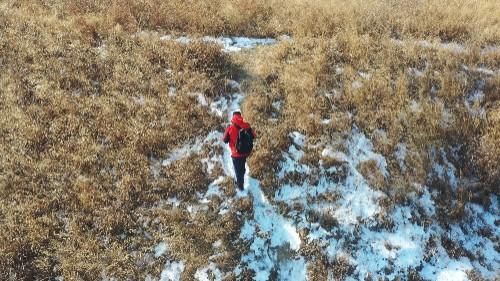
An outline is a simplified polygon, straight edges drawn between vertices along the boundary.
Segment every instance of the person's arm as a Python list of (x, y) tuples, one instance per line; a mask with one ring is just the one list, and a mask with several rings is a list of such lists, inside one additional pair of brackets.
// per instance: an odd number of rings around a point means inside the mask
[(229, 132), (230, 127), (231, 126), (227, 127), (223, 136), (223, 142), (227, 144), (229, 141), (229, 135), (230, 137)]

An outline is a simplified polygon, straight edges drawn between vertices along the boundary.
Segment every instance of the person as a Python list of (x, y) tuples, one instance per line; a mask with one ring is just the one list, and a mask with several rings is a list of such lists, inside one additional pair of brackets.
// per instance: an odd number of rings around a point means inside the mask
[(245, 166), (247, 157), (249, 156), (253, 147), (253, 139), (257, 137), (255, 131), (251, 128), (250, 124), (245, 121), (240, 110), (235, 110), (232, 115), (231, 124), (226, 129), (223, 138), (224, 143), (229, 143), (234, 170), (236, 178), (235, 184), (238, 189), (242, 191), (244, 190), (244, 176), (246, 171)]

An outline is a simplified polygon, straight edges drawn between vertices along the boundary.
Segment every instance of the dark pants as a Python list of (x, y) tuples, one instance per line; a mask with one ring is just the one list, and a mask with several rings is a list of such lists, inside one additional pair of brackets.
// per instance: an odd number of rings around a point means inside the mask
[(244, 189), (244, 177), (246, 169), (245, 170), (246, 157), (232, 157), (233, 165), (234, 165), (234, 169), (236, 176), (236, 180), (238, 188), (242, 190)]

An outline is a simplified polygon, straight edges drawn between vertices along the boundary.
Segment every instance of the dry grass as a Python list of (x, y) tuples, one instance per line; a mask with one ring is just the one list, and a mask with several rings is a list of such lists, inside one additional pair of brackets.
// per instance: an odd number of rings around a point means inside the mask
[(364, 177), (369, 182), (370, 186), (376, 189), (381, 189), (383, 190), (386, 184), (385, 182), (385, 178), (383, 174), (378, 166), (376, 161), (372, 159), (373, 160), (369, 160), (363, 161), (358, 165), (357, 169)]
[[(220, 128), (221, 121), (199, 106), (189, 92), (202, 92), (208, 97), (216, 97), (224, 92), (231, 69), (229, 58), (214, 45), (196, 44), (185, 46), (152, 38), (133, 37), (116, 28), (110, 31), (105, 43), (96, 41), (91, 32), (79, 32), (68, 22), (53, 18), (39, 18), (14, 9), (10, 15), (2, 12), (0, 45), (1, 83), (0, 122), (2, 158), (0, 164), (0, 223), (4, 230), (0, 236), (0, 279), (37, 280), (62, 276), (67, 280), (90, 280), (103, 274), (120, 278), (144, 278), (146, 274), (159, 275), (159, 259), (142, 267), (137, 266), (151, 250), (155, 242), (145, 238), (144, 232), (155, 232), (173, 223), (166, 219), (153, 229), (143, 229), (138, 222), (142, 216), (140, 209), (174, 195), (187, 200), (208, 186), (199, 159), (189, 158), (172, 169), (162, 172), (159, 179), (152, 174), (150, 159), (163, 157), (176, 146)], [(239, 225), (229, 225), (234, 218), (200, 218), (193, 226), (197, 229), (183, 228), (185, 217), (174, 226), (181, 228), (170, 238), (181, 242), (180, 237), (205, 229), (210, 243), (218, 236), (228, 239), (230, 232), (239, 231)], [(195, 252), (197, 243), (193, 240), (180, 254), (198, 256)], [(177, 95), (173, 97), (167, 94), (168, 87), (176, 87)], [(180, 242), (172, 242), (173, 247), (184, 248)], [(234, 265), (235, 257), (229, 257), (227, 263)], [(80, 27), (89, 30), (89, 23)], [(155, 217), (147, 211), (144, 216)], [(239, 253), (229, 248), (228, 253)]]
[(500, 8), (498, 1), (492, 0), (475, 1), (457, 0), (438, 1), (434, 0), (407, 0), (401, 1), (357, 0), (353, 1), (339, 0), (327, 0), (315, 1), (313, 5), (309, 1), (299, 0), (286, 1), (282, 0), (243, 0), (187, 1), (175, 0), (171, 1), (149, 0), (140, 1), (122, 0), (107, 1), (99, 0), (82, 0), (61, 1), (25, 0), (23, 1), (7, 1), (4, 6), (10, 8), (18, 8), (31, 13), (54, 15), (63, 19), (91, 19), (98, 24), (103, 32), (113, 26), (118, 25), (126, 31), (133, 32), (143, 29), (158, 29), (173, 32), (259, 36), (272, 36), (286, 34), (297, 36), (331, 36), (342, 32), (365, 34), (372, 36), (415, 37), (432, 37), (447, 41), (471, 41), (483, 44), (498, 43), (500, 39), (500, 30), (497, 12)]
[[(222, 121), (198, 106), (190, 92), (201, 92), (211, 99), (226, 92), (226, 80), (242, 73), (235, 72), (236, 65), (246, 72), (248, 98), (243, 107), (246, 116), (259, 133), (258, 148), (249, 162), (252, 172), (272, 194), (278, 183), (276, 173), (281, 155), (290, 145), (289, 132), (298, 131), (307, 135), (309, 143), (333, 143), (349, 134), (354, 124), (373, 140), (376, 149), (388, 159), (390, 177), (382, 181), (376, 172), (374, 180), (393, 194), (405, 195), (411, 182), (427, 184), (462, 204), (474, 196), (450, 193), (450, 187), (428, 178), (431, 168), (430, 149), (445, 146), (459, 147), (459, 159), (451, 159), (463, 178), (474, 177), (489, 191), (498, 192), (500, 158), (499, 73), (487, 74), (474, 69), (484, 67), (497, 70), (500, 66), (499, 49), (484, 53), (481, 48), (500, 43), (499, 2), (494, 0), (473, 1), (459, 0), (350, 1), (338, 0), (309, 2), (302, 0), (131, 1), (73, 0), (8, 0), (0, 3), (0, 179), (0, 279), (37, 280), (62, 276), (67, 280), (90, 280), (104, 274), (122, 279), (143, 279), (147, 274), (158, 275), (163, 265), (161, 259), (151, 260), (151, 248), (167, 236), (173, 250), (169, 257), (185, 261), (187, 266), (183, 277), (188, 280), (213, 252), (211, 244), (221, 238), (225, 254), (217, 263), (227, 271), (235, 266), (243, 249), (234, 244), (240, 227), (233, 212), (218, 217), (216, 203), (203, 213), (192, 214), (169, 206), (158, 207), (158, 203), (175, 194), (189, 203), (196, 191), (203, 191), (207, 185), (207, 176), (200, 172), (199, 160), (194, 156), (161, 171), (158, 178), (151, 172), (151, 159), (161, 158), (177, 146), (220, 127)], [(293, 35), (293, 41), (283, 41), (276, 46), (233, 57), (221, 52), (218, 46), (199, 43), (184, 45), (158, 40), (156, 36), (138, 35), (141, 30), (169, 33), (266, 36)], [(463, 101), (482, 81), (485, 98), (479, 105), (487, 111), (484, 119), (470, 114)], [(461, 42), (471, 51), (458, 53), (439, 47), (439, 42)], [(332, 265), (341, 280), (352, 268), (345, 260), (335, 260)], [(403, 169), (394, 155), (397, 143), (405, 143), (408, 151)], [(308, 153), (307, 164), (319, 165), (321, 153)], [(421, 46), (418, 39), (436, 42), (434, 47)], [(326, 261), (317, 259), (317, 272), (328, 265)], [(167, 95), (169, 86), (178, 89), (175, 97)], [(241, 208), (250, 211), (250, 202), (239, 202)], [(334, 162), (325, 165), (342, 165)]]
[(479, 165), (483, 168), (487, 182), (492, 185), (492, 191), (496, 191), (494, 185), (500, 183), (500, 172), (498, 168), (500, 165), (500, 144), (498, 140), (500, 139), (500, 106), (498, 103), (498, 97), (500, 94), (499, 88), (496, 88), (497, 94), (497, 99), (496, 103), (489, 111), (487, 118), (487, 124), (483, 134), (480, 139), (479, 149)]
[[(331, 39), (296, 38), (293, 43), (283, 43), (262, 55), (251, 71), (255, 77), (249, 87), (251, 95), (247, 98), (245, 106), (257, 128), (266, 132), (272, 132), (273, 141), (265, 141), (258, 143), (262, 149), (250, 160), (254, 171), (263, 181), (274, 173), (275, 165), (262, 166), (261, 163), (278, 162), (275, 151), (286, 150), (291, 143), (287, 138), (289, 133), (296, 130), (308, 136), (310, 143), (336, 143), (342, 132), (347, 132), (355, 124), (373, 139), (376, 149), (388, 159), (391, 176), (386, 183), (376, 173), (372, 175), (379, 188), (383, 186), (399, 187), (405, 193), (410, 183), (427, 183), (432, 161), (428, 152), (434, 148), (443, 146), (460, 147), (459, 155), (462, 160), (469, 159), (473, 161), (453, 161), (461, 177), (480, 177), (485, 182), (495, 182), (497, 173), (491, 168), (498, 164), (496, 145), (492, 142), (497, 131), (495, 115), (498, 98), (498, 71), (491, 75), (471, 70), (485, 64), (485, 56), (473, 48), (470, 52), (456, 53), (438, 47), (432, 48), (416, 45), (404, 45), (396, 43), (388, 38), (376, 38), (353, 34), (341, 34)], [(482, 81), (485, 98), (480, 105), (488, 111), (487, 118), (480, 118), (469, 113), (465, 101), (476, 88), (478, 81)], [(398, 143), (405, 143), (407, 151), (402, 168), (395, 156)], [(319, 163), (320, 157), (317, 153), (316, 160), (309, 154), (307, 162)], [(279, 100), (283, 105), (278, 113), (272, 104)], [(486, 66), (494, 69), (499, 62), (488, 60)], [(331, 123), (323, 124), (322, 119), (330, 119)], [(274, 115), (280, 116), (277, 122), (272, 119)], [(267, 77), (274, 77), (269, 84)], [(480, 155), (486, 156), (482, 161)]]

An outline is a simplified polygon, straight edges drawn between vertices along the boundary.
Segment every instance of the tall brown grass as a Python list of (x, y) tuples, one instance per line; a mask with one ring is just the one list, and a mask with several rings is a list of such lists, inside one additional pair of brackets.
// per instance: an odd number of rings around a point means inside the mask
[(2, 5), (8, 8), (18, 8), (28, 12), (46, 15), (55, 15), (63, 19), (92, 19), (98, 22), (103, 32), (118, 23), (124, 30), (132, 32), (144, 29), (167, 30), (171, 32), (260, 36), (274, 36), (284, 34), (299, 36), (330, 36), (343, 32), (352, 32), (374, 36), (391, 36), (399, 38), (408, 37), (424, 38), (428, 37), (439, 38), (444, 41), (470, 41), (482, 44), (498, 43), (500, 38), (500, 29), (497, 12), (500, 7), (499, 1), (491, 0), (476, 1), (456, 0), (406, 0), (400, 1), (358, 0), (353, 1), (339, 0), (322, 0), (313, 2), (301, 0), (286, 1), (282, 0), (247, 0), (183, 1), (179, 0), (167, 1), (151, 0), (137, 1), (123, 0), (105, 1), (101, 0), (61, 1), (24, 0), (7, 2)]
[[(205, 229), (208, 236), (198, 240), (210, 245), (218, 239), (230, 239), (239, 228), (232, 217), (216, 217), (214, 209), (188, 229), (181, 228), (188, 219), (184, 213), (179, 221), (160, 220), (158, 224), (145, 227), (137, 222), (144, 217), (155, 218), (154, 212), (141, 210), (171, 196), (189, 200), (208, 187), (199, 158), (194, 158), (157, 178), (151, 170), (151, 159), (163, 157), (176, 146), (220, 128), (222, 120), (207, 113), (188, 92), (201, 92), (209, 98), (215, 98), (223, 93), (232, 68), (229, 58), (214, 45), (206, 44), (179, 45), (152, 38), (133, 37), (119, 29), (112, 29), (104, 43), (95, 32), (95, 22), (88, 19), (79, 19), (80, 24), (75, 31), (75, 25), (55, 17), (39, 17), (21, 8), (2, 11), (0, 47), (1, 80), (0, 125), (1, 136), (0, 185), (0, 224), (3, 230), (0, 236), (0, 280), (38, 280), (62, 276), (68, 280), (91, 280), (103, 275), (125, 278), (144, 278), (147, 274), (158, 275), (162, 266), (161, 259), (144, 262), (143, 257), (151, 254), (153, 245), (163, 239), (160, 229), (172, 228), (177, 234), (171, 237), (173, 246), (183, 250), (176, 253), (188, 260), (197, 255), (198, 265), (212, 254), (210, 249), (200, 255), (197, 242), (182, 241), (185, 235)], [(168, 87), (176, 87), (177, 96), (168, 95)], [(235, 256), (228, 256), (226, 263), (234, 265)], [(145, 232), (158, 233), (146, 239)], [(229, 248), (228, 253), (239, 253)]]
[[(390, 177), (384, 180), (377, 173), (372, 180), (382, 191), (404, 195), (414, 182), (446, 190), (442, 194), (466, 201), (469, 197), (449, 192), (449, 186), (427, 177), (431, 169), (430, 149), (446, 145), (460, 148), (459, 159), (451, 159), (463, 178), (477, 178), (483, 190), (496, 192), (500, 165), (498, 104), (500, 84), (499, 71), (489, 74), (474, 69), (484, 67), (499, 70), (500, 51), (483, 52), (485, 47), (500, 43), (499, 2), (494, 0), (473, 1), (457, 0), (352, 1), (250, 0), (181, 1), (23, 0), (0, 2), (0, 223), (0, 280), (39, 280), (61, 276), (68, 280), (92, 280), (104, 274), (122, 279), (142, 279), (148, 274), (158, 276), (165, 258), (152, 259), (152, 246), (166, 239), (172, 250), (167, 258), (186, 261), (183, 280), (190, 280), (196, 269), (204, 265), (213, 252), (211, 245), (221, 238), (225, 254), (216, 261), (222, 269), (229, 271), (236, 265), (245, 245), (236, 243), (240, 226), (235, 214), (217, 215), (217, 201), (207, 210), (195, 214), (160, 203), (171, 196), (177, 196), (187, 202), (196, 203), (195, 194), (207, 188), (207, 175), (200, 173), (199, 156), (193, 156), (155, 174), (151, 169), (151, 161), (162, 157), (180, 144), (219, 129), (224, 121), (210, 114), (188, 92), (202, 92), (210, 99), (225, 94), (227, 80), (236, 77), (244, 78), (248, 96), (243, 106), (246, 116), (259, 133), (257, 148), (249, 163), (252, 172), (271, 193), (280, 182), (276, 176), (282, 151), (286, 151), (291, 143), (289, 133), (297, 130), (307, 135), (310, 143), (329, 142), (342, 151), (341, 142), (355, 125), (374, 141), (375, 149), (388, 159)], [(185, 45), (164, 41), (139, 31), (202, 35), (294, 36), (292, 41), (282, 41), (276, 46), (231, 56), (221, 52), (218, 46), (200, 43)], [(486, 119), (470, 115), (463, 101), (479, 81), (484, 81), (485, 100), (479, 104), (486, 110)], [(331, 264), (342, 277), (351, 269), (341, 259), (330, 264), (318, 258), (314, 273)], [(400, 142), (407, 144), (406, 170), (402, 170), (393, 153)], [(438, 42), (460, 42), (470, 51), (455, 53), (438, 46)], [(311, 150), (303, 161), (318, 166), (321, 152)], [(434, 47), (424, 47), (417, 42), (424, 39), (437, 43)], [(177, 88), (177, 96), (168, 96), (168, 87)], [(375, 168), (368, 163), (362, 169), (368, 174)], [(330, 161), (329, 165), (343, 166), (341, 162)], [(329, 124), (322, 124), (321, 119), (332, 119)], [(284, 180), (298, 180), (293, 174)]]

